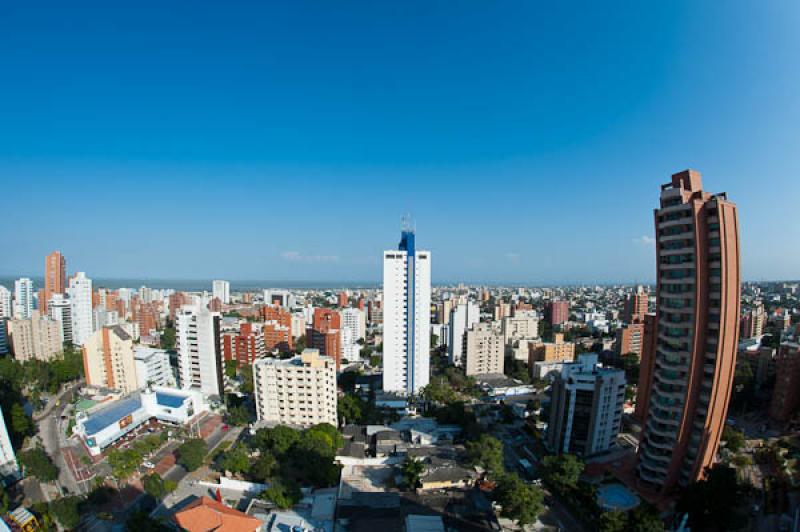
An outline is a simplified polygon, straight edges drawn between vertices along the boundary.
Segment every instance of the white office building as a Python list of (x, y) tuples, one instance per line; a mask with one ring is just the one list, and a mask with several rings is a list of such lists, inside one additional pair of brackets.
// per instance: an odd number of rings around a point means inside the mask
[(305, 349), (302, 354), (289, 359), (263, 358), (256, 360), (253, 365), (254, 393), (259, 421), (271, 424), (281, 424), (293, 426), (306, 427), (321, 423), (327, 423), (337, 426), (337, 401), (336, 364), (333, 358), (320, 355), (318, 349)]
[(385, 251), (383, 257), (383, 387), (385, 392), (394, 392), (411, 394), (419, 392), (429, 381), (430, 348), (431, 252), (415, 250), (415, 233), (408, 223), (404, 223), (399, 249), (395, 251)]
[(184, 389), (193, 388), (200, 390), (205, 396), (221, 396), (223, 392), (223, 374), (220, 335), (221, 318), (220, 313), (210, 311), (204, 306), (198, 306), (188, 305), (183, 307), (176, 315), (176, 346), (178, 354), (178, 377), (180, 387)]
[(14, 300), (14, 310), (13, 314), (16, 319), (31, 319), (34, 308), (33, 283), (31, 279), (27, 278), (21, 278), (15, 281)]
[(230, 284), (228, 281), (220, 280), (214, 280), (212, 283), (212, 297), (219, 299), (222, 303), (226, 305), (230, 303)]
[(0, 486), (8, 485), (21, 478), (19, 465), (13, 448), (10, 439), (7, 426), (4, 418), (2, 409), (0, 409)]
[(589, 456), (608, 450), (615, 441), (620, 430), (626, 383), (625, 375), (623, 370), (602, 367), (596, 354), (581, 354), (576, 362), (564, 363), (559, 374), (553, 381), (549, 422), (546, 433), (545, 444), (552, 452)]
[(267, 289), (263, 291), (264, 304), (269, 306), (276, 305), (289, 309), (293, 309), (296, 305), (296, 299), (294, 295), (287, 290), (271, 289)]
[(4, 286), (0, 285), (0, 319), (13, 317), (12, 296), (11, 291)]
[(464, 362), (465, 350), (465, 340), (466, 332), (480, 321), (480, 309), (478, 304), (469, 300), (468, 302), (459, 304), (452, 309), (449, 322), (448, 331), (449, 336), (448, 341), (448, 357), (450, 362), (456, 366), (462, 366)]
[(366, 333), (366, 314), (359, 309), (350, 307), (340, 310), (341, 322), (341, 334), (342, 358), (351, 361), (359, 360), (361, 345), (358, 344), (358, 340), (364, 338)]
[(67, 290), (72, 306), (71, 312), (72, 322), (73, 344), (81, 346), (92, 336), (94, 331), (93, 322), (92, 291), (92, 280), (88, 278), (84, 272), (77, 272), (74, 276), (69, 279), (69, 284)]
[(134, 348), (134, 356), (138, 383), (138, 387), (142, 389), (152, 385), (159, 386), (172, 386), (175, 380), (173, 375), (172, 368), (170, 364), (169, 355), (166, 350), (153, 348), (137, 344)]
[(53, 294), (48, 303), (47, 308), (50, 318), (58, 322), (61, 335), (61, 340), (62, 344), (66, 342), (70, 344), (74, 342), (72, 319), (72, 305), (70, 299), (64, 294)]

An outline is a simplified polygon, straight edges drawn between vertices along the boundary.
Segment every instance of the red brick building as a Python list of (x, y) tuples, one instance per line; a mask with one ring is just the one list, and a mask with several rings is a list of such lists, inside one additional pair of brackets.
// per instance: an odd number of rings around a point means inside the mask
[(569, 320), (569, 305), (567, 301), (561, 300), (550, 300), (545, 305), (545, 317), (553, 327), (564, 323)]
[(312, 325), (307, 330), (307, 346), (313, 348), (319, 349), (320, 354), (335, 358), (337, 370), (339, 369), (341, 358), (341, 317), (339, 313), (331, 309), (320, 308), (316, 308), (314, 312)]
[(800, 400), (800, 344), (792, 343), (784, 343), (779, 346), (776, 362), (775, 383), (770, 406), (770, 418), (780, 422), (788, 421), (797, 410)]
[(266, 354), (265, 348), (264, 335), (260, 327), (256, 324), (248, 322), (240, 324), (240, 330), (238, 334), (227, 334), (223, 336), (223, 358), (227, 361), (235, 360), (237, 363), (237, 367), (247, 366), (252, 365), (255, 360)]

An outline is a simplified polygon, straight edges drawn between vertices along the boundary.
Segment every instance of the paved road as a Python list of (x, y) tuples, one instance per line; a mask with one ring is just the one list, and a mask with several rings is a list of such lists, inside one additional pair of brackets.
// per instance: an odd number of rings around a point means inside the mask
[(82, 383), (78, 382), (65, 388), (56, 398), (51, 399), (47, 407), (38, 417), (39, 436), (42, 440), (44, 449), (59, 469), (58, 483), (73, 493), (79, 493), (80, 489), (61, 451), (61, 447), (66, 444), (66, 437), (60, 419), (68, 404), (63, 400), (65, 396), (80, 387)]

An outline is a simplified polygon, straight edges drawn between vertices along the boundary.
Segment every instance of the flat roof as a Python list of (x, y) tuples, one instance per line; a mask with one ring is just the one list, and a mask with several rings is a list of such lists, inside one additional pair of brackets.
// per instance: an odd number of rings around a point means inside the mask
[(119, 421), (142, 407), (141, 399), (138, 393), (132, 396), (115, 402), (107, 407), (100, 410), (89, 416), (83, 425), (87, 435), (94, 435), (110, 425)]

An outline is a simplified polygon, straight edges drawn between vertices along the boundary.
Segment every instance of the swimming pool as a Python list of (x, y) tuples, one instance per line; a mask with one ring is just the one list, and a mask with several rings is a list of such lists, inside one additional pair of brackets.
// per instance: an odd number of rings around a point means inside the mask
[(640, 503), (640, 498), (623, 485), (618, 484), (611, 484), (599, 487), (597, 495), (598, 503), (604, 510), (614, 510), (627, 511), (637, 507)]

